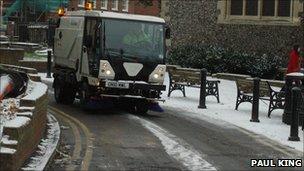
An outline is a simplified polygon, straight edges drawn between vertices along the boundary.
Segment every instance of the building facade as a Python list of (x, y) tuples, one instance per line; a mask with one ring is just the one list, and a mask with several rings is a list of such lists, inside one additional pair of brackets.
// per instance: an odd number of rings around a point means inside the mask
[(3, 7), (2, 5), (3, 11), (3, 13), (6, 9), (7, 8), (12, 5), (15, 1), (16, 0), (1, 0), (3, 4), (2, 3)]
[(168, 14), (170, 18), (170, 24), (172, 32), (172, 46), (176, 47), (191, 43), (202, 43), (220, 46), (244, 52), (271, 53), (275, 53), (285, 58), (293, 44), (303, 44), (303, 29), (301, 25), (301, 16), (303, 12), (303, 2), (300, 0), (196, 0), (186, 1), (164, 0), (169, 2), (169, 10)]
[[(84, 7), (86, 0), (57, 0), (51, 1), (47, 0), (41, 1), (32, 0), (28, 1), (18, 0), (0, 0), (3, 2), (2, 9), (2, 16), (5, 16), (7, 11), (9, 12), (7, 17), (9, 21), (38, 21), (42, 22), (47, 20), (50, 18), (54, 18), (58, 17), (56, 10), (61, 6), (65, 7), (69, 10), (77, 10), (84, 9)], [(94, 10), (104, 10), (118, 12), (136, 14), (148, 15), (159, 16), (160, 14), (160, 8), (161, 0), (87, 0), (93, 2), (93, 6)], [(47, 1), (49, 3), (44, 5)], [(48, 9), (52, 7), (52, 10)]]
[[(150, 1), (150, 3), (141, 3), (142, 0), (92, 0), (94, 10), (104, 10), (116, 12), (128, 13), (135, 14), (148, 15), (159, 16), (160, 14), (160, 2), (161, 0), (143, 0), (145, 1)], [(69, 0), (68, 10), (77, 10), (82, 9), (84, 8), (85, 0)]]

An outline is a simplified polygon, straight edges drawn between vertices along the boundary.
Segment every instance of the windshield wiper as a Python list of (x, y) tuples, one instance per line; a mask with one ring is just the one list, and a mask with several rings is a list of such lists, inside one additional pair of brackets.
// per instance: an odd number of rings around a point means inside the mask
[(130, 57), (124, 56), (121, 58), (128, 60), (130, 60), (132, 62), (138, 62), (138, 58), (134, 57)]
[(128, 60), (132, 62), (137, 62), (138, 58), (131, 55), (125, 55), (125, 51), (124, 53), (123, 49), (116, 49), (112, 48), (109, 48), (105, 49), (107, 52), (109, 57), (110, 56), (115, 56), (120, 58), (116, 58), (114, 59)]
[(123, 49), (120, 49), (121, 57), (124, 59), (133, 60), (134, 62), (138, 62), (138, 60), (139, 58), (133, 55), (128, 55), (124, 53)]

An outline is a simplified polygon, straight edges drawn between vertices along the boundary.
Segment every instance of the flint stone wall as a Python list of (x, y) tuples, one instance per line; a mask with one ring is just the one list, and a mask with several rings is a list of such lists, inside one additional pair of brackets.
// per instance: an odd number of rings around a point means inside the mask
[(188, 1), (182, 0), (180, 1), (170, 0), (169, 5), (170, 25), (172, 32), (172, 48), (191, 43), (204, 43), (212, 45), (217, 45), (222, 47), (231, 48), (235, 50), (244, 52), (271, 53), (277, 54), (284, 59), (287, 58), (289, 51), (294, 43), (302, 44), (303, 36), (303, 32), (300, 26), (265, 25), (234, 24), (221, 24), (217, 23), (220, 12), (217, 8), (217, 0), (194, 0)]

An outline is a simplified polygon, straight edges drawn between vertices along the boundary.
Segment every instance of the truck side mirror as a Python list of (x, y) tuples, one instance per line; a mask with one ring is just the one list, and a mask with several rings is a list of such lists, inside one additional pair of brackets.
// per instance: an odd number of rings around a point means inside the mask
[(170, 39), (171, 37), (171, 29), (167, 26), (166, 25), (165, 32), (165, 37), (166, 39)]

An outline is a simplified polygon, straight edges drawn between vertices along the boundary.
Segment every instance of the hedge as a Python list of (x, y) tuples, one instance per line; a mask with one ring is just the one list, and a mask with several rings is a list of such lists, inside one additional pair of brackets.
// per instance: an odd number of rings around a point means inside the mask
[(215, 46), (198, 44), (194, 44), (192, 45), (188, 45), (172, 49), (166, 61), (170, 64), (181, 65), (182, 67), (201, 68), (206, 68), (209, 72), (214, 73), (223, 72), (250, 75), (254, 77), (267, 78), (274, 78), (277, 74), (282, 63), (281, 59), (277, 56), (270, 54), (262, 54), (252, 53), (252, 54), (235, 51), (231, 49), (227, 49)]

